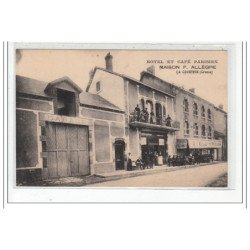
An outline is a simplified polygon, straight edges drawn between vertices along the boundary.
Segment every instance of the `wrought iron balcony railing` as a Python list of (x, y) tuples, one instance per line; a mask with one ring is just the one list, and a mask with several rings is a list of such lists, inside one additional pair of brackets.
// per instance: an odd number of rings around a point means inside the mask
[(146, 128), (153, 129), (163, 130), (176, 131), (180, 130), (180, 122), (175, 120), (173, 120), (169, 117), (166, 118), (161, 116), (154, 117), (150, 117), (150, 115), (147, 117), (138, 117), (140, 116), (133, 114), (135, 113), (131, 113), (129, 122), (132, 127)]

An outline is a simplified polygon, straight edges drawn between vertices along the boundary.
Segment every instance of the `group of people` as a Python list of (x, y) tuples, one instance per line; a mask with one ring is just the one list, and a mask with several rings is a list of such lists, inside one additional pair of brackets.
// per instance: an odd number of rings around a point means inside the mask
[[(167, 163), (169, 167), (181, 166), (186, 165), (191, 165), (203, 163), (208, 162), (213, 162), (214, 159), (213, 154), (192, 154), (188, 155), (178, 155), (168, 156), (167, 159)], [(139, 157), (136, 161), (133, 162), (131, 158), (131, 153), (128, 154), (127, 167), (128, 172), (133, 170), (133, 166), (137, 168), (142, 170), (148, 168), (153, 168), (153, 166), (158, 164), (157, 163), (158, 153), (156, 152), (150, 151), (146, 151), (142, 153), (142, 158)], [(161, 155), (160, 153), (159, 156)]]
[(157, 114), (155, 115), (153, 111), (153, 110), (149, 113), (147, 109), (148, 108), (145, 108), (141, 110), (138, 104), (136, 105), (134, 112), (134, 120), (136, 121), (149, 123), (154, 124), (165, 125), (169, 127), (173, 126), (172, 125), (172, 120), (170, 116), (168, 114), (167, 119), (165, 115)]
[(197, 154), (191, 154), (187, 156), (183, 155), (177, 155), (169, 156), (167, 161), (169, 167), (172, 166), (192, 165), (208, 162), (212, 162), (214, 159), (214, 158), (212, 154), (199, 154), (195, 153)]
[(157, 164), (157, 160), (159, 155), (160, 157), (161, 155), (161, 153), (158, 155), (158, 152), (156, 151), (154, 152), (151, 150), (147, 151), (144, 151), (142, 154), (142, 158), (139, 157), (134, 163), (131, 158), (131, 153), (128, 154), (127, 166), (127, 170), (130, 171), (134, 170), (133, 169), (133, 164), (135, 165), (134, 166), (142, 170), (148, 168), (153, 168), (155, 164), (156, 166)]

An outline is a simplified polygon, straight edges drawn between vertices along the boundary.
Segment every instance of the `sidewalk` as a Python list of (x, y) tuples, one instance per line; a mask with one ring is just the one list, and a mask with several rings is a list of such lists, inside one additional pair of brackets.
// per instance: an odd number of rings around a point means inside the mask
[(83, 186), (98, 183), (117, 180), (122, 179), (140, 176), (156, 174), (158, 173), (165, 172), (177, 171), (181, 169), (193, 168), (197, 168), (201, 166), (208, 165), (216, 164), (220, 162), (216, 161), (212, 162), (214, 163), (204, 163), (197, 165), (190, 165), (182, 166), (170, 167), (166, 165), (159, 166), (155, 166), (151, 169), (137, 170), (130, 171), (122, 170), (117, 171), (108, 173), (98, 174), (86, 176), (72, 177), (64, 177), (64, 178), (44, 180), (34, 183), (26, 184), (29, 186)]

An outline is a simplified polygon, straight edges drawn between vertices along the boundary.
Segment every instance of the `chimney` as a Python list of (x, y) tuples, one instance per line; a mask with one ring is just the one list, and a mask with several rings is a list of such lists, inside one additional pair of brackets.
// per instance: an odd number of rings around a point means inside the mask
[(89, 72), (89, 80), (86, 90), (87, 93), (90, 87), (90, 85), (93, 79), (95, 70), (93, 69), (92, 68)]
[(113, 65), (112, 61), (113, 57), (110, 53), (110, 52), (106, 55), (105, 59), (106, 63), (106, 70), (111, 71), (112, 73), (113, 69)]
[(193, 93), (195, 93), (195, 88), (190, 88), (189, 91)]
[(151, 74), (155, 75), (155, 66), (153, 65), (147, 68), (147, 72), (151, 73)]
[(219, 108), (223, 110), (223, 105), (221, 104), (220, 103)]
[(94, 75), (94, 69), (91, 69), (89, 72), (89, 78), (92, 79)]

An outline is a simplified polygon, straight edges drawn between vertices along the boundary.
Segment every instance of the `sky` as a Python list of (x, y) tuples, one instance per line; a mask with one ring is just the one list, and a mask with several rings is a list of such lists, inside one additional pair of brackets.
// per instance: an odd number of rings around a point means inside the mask
[[(211, 102), (217, 106), (222, 103), (227, 112), (227, 51), (175, 51), (167, 50), (163, 51), (127, 50), (52, 50), (38, 50), (26, 49), (17, 51), (16, 70), (16, 74), (32, 78), (43, 81), (49, 82), (61, 77), (65, 76), (69, 77), (85, 91), (89, 78), (89, 72), (96, 66), (105, 68), (105, 56), (109, 51), (113, 57), (113, 71), (133, 77), (140, 80), (140, 72), (153, 65), (155, 66), (155, 75), (168, 82), (182, 86), (187, 89), (194, 88), (197, 95)], [(182, 73), (183, 65), (190, 71), (192, 66), (198, 67), (211, 66), (216, 68), (212, 70), (214, 74), (186, 73)], [(202, 62), (194, 63), (195, 60), (210, 60), (210, 62)], [(176, 73), (176, 66), (180, 68), (180, 74)], [(164, 66), (164, 69), (160, 69), (160, 66)]]

